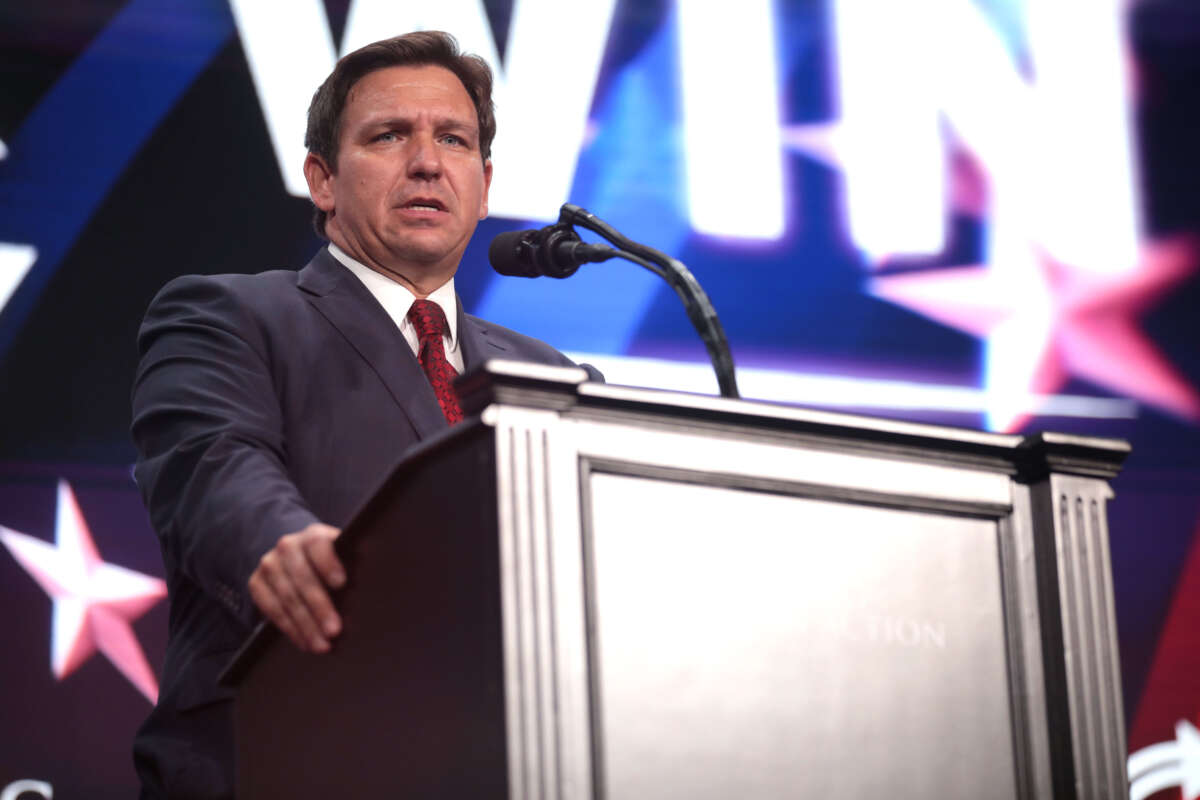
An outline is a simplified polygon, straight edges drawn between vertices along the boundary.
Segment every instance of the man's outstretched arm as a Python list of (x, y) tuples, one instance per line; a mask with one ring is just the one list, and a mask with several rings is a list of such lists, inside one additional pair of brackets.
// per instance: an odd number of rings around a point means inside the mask
[(332, 545), (338, 531), (315, 518), (288, 474), (282, 414), (270, 367), (270, 344), (261, 324), (232, 288), (236, 277), (181, 277), (164, 288), (151, 304), (138, 336), (140, 360), (133, 390), (133, 438), (139, 453), (135, 475), (170, 569), (179, 570), (246, 625), (254, 625), (259, 611), (302, 649), (322, 653), (342, 626), (327, 591), (342, 585), (346, 577)]

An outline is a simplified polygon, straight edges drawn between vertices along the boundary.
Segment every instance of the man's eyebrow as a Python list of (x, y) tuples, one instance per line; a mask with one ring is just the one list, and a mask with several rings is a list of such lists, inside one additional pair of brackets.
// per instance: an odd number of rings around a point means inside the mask
[(362, 128), (374, 128), (381, 127), (394, 128), (411, 126), (413, 123), (411, 119), (403, 117), (382, 117), (368, 118), (362, 122)]
[(435, 127), (442, 130), (450, 130), (470, 132), (474, 134), (478, 133), (478, 124), (474, 121), (465, 121), (453, 118), (443, 118), (435, 121)]
[[(414, 123), (414, 119), (407, 117), (385, 116), (377, 118), (368, 118), (363, 123), (363, 128), (402, 128), (411, 127)], [(434, 120), (434, 127), (439, 130), (449, 130), (470, 132), (474, 134), (478, 134), (478, 124), (474, 120), (468, 121), (450, 117), (442, 117)]]

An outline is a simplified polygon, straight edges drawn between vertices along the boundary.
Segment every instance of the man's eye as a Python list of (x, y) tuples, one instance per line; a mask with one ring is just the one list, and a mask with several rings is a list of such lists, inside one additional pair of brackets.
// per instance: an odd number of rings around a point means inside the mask
[(397, 140), (397, 134), (393, 131), (386, 131), (376, 136), (374, 141), (380, 141), (389, 142)]
[(466, 140), (457, 135), (451, 134), (447, 134), (442, 137), (443, 142), (458, 146), (466, 146)]

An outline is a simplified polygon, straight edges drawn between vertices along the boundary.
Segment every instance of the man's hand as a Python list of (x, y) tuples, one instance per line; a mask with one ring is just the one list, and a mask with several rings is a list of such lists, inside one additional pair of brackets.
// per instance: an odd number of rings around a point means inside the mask
[(335, 552), (333, 542), (341, 531), (329, 525), (314, 523), (300, 531), (283, 536), (271, 550), (264, 554), (248, 582), (249, 591), (260, 611), (286, 635), (301, 650), (322, 654), (330, 649), (330, 639), (341, 631), (341, 621), (332, 603), (327, 588), (340, 588), (346, 581), (345, 571)]

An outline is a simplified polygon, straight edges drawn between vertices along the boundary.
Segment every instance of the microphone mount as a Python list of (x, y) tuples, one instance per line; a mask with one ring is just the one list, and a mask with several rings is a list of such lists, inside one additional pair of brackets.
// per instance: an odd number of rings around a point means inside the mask
[(542, 275), (561, 279), (574, 274), (583, 263), (603, 261), (618, 255), (613, 249), (583, 242), (571, 226), (560, 219), (558, 223), (535, 232), (533, 236), (523, 237), (518, 240), (516, 246), (521, 255), (536, 271), (531, 277)]

